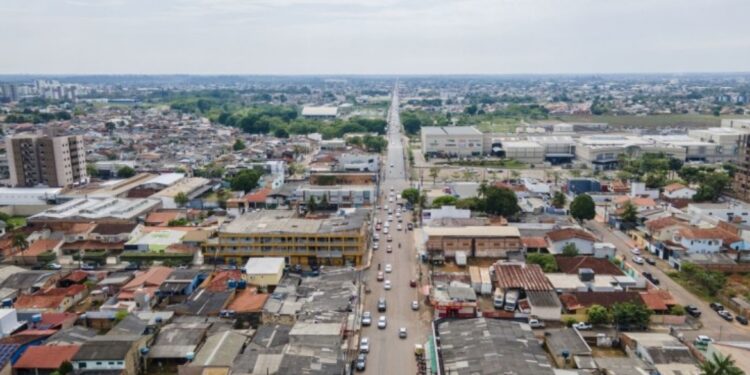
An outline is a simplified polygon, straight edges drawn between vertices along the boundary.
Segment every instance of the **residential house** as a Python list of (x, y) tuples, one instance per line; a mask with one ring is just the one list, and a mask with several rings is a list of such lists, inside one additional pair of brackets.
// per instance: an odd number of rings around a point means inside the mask
[(169, 276), (174, 271), (170, 268), (160, 266), (150, 267), (147, 271), (136, 271), (134, 278), (122, 287), (118, 295), (118, 301), (136, 301), (137, 295), (141, 295), (149, 305), (153, 305), (156, 301), (155, 296), (157, 291), (161, 285)]
[(551, 254), (562, 254), (565, 247), (570, 244), (574, 245), (580, 255), (594, 255), (594, 245), (597, 240), (594, 235), (582, 229), (574, 228), (565, 228), (548, 232), (546, 236), (549, 245), (548, 248)]
[(700, 218), (715, 219), (732, 223), (740, 223), (745, 224), (749, 222), (750, 218), (750, 207), (744, 204), (735, 202), (727, 202), (723, 203), (692, 203), (687, 206), (687, 215), (694, 218)]
[(693, 198), (697, 191), (696, 190), (679, 183), (671, 183), (673, 184), (666, 185), (663, 189), (663, 197), (670, 199), (685, 199), (689, 200)]
[(140, 356), (137, 344), (139, 341), (140, 336), (122, 336), (118, 337), (114, 336), (105, 335), (99, 336), (81, 345), (77, 353), (72, 357), (71, 362), (75, 370), (79, 373), (85, 374), (88, 372), (106, 371), (113, 374), (121, 374), (126, 375), (138, 373)]
[(207, 275), (206, 271), (195, 269), (179, 269), (173, 271), (159, 287), (157, 295), (168, 303), (175, 303), (183, 301), (194, 292), (201, 283), (206, 279)]
[(49, 375), (57, 371), (64, 362), (70, 362), (80, 348), (78, 345), (62, 345), (48, 346), (45, 345), (41, 346), (35, 346), (29, 347), (13, 365), (13, 369), (16, 375)]

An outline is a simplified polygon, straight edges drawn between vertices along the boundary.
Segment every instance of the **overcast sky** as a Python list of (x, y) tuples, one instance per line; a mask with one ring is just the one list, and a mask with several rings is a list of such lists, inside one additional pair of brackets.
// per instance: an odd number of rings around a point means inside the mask
[(660, 72), (750, 72), (750, 38), (747, 30), (750, 0), (0, 0), (0, 73), (79, 74), (107, 73), (290, 74), (468, 74)]

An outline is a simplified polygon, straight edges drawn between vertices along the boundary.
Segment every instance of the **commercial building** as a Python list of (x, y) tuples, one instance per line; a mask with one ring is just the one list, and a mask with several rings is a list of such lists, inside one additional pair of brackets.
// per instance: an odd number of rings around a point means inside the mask
[(536, 142), (528, 140), (494, 140), (492, 146), (493, 154), (510, 159), (516, 160), (523, 163), (534, 164), (539, 164), (543, 163), (545, 156), (545, 149), (543, 146)]
[(457, 126), (453, 127), (421, 127), (421, 140), (422, 150), (425, 155), (432, 156), (446, 156), (455, 157), (478, 156), (483, 153), (483, 134), (473, 126)]
[(720, 148), (721, 154), (726, 156), (728, 160), (735, 160), (739, 157), (740, 145), (740, 140), (745, 136), (750, 134), (750, 129), (734, 128), (733, 127), (721, 127), (713, 127), (705, 129), (695, 129), (688, 132), (689, 136), (700, 141), (709, 142)]
[(31, 135), (8, 137), (6, 141), (7, 159), (9, 164), (10, 182), (12, 186), (31, 187), (42, 185), (52, 187), (64, 187), (87, 182), (86, 165), (84, 145), (82, 136), (73, 136), (55, 137)]
[(160, 207), (162, 201), (154, 199), (128, 199), (120, 198), (98, 199), (87, 199), (75, 199), (49, 209), (32, 216), (28, 220), (29, 224), (48, 225), (56, 223), (97, 222), (131, 222), (153, 210)]
[(307, 204), (312, 197), (318, 204), (324, 203), (337, 207), (354, 207), (369, 206), (374, 204), (377, 198), (376, 189), (376, 185), (351, 185), (329, 186), (323, 186), (301, 185), (294, 193), (292, 200), (302, 205)]
[(284, 274), (285, 262), (284, 258), (276, 257), (261, 258), (259, 257), (252, 257), (254, 258), (249, 258), (244, 268), (244, 276), (248, 283), (252, 285), (264, 287), (269, 286), (277, 286)]
[(469, 226), (465, 227), (423, 227), (422, 231), (424, 235), (425, 248), (432, 261), (440, 261), (446, 258), (454, 258), (457, 252), (464, 252), (471, 257), (502, 258), (507, 256), (509, 252), (516, 252), (522, 249), (521, 237), (518, 228), (509, 226)]
[(654, 141), (655, 143), (669, 147), (678, 147), (685, 150), (685, 161), (690, 161), (707, 162), (712, 163), (729, 161), (735, 159), (736, 155), (729, 150), (725, 150), (723, 146), (718, 144), (703, 140), (687, 135), (656, 135), (643, 137), (646, 139)]
[(305, 106), (302, 110), (302, 117), (313, 119), (335, 119), (338, 114), (338, 107), (318, 106)]
[(352, 214), (318, 219), (307, 219), (295, 217), (294, 211), (272, 211), (248, 212), (219, 229), (218, 236), (204, 243), (204, 253), (206, 257), (216, 256), (237, 264), (243, 264), (251, 257), (283, 257), (287, 264), (316, 265), (342, 265), (346, 264), (359, 265), (363, 260), (366, 248), (368, 231), (366, 226), (368, 213), (366, 210), (355, 210)]
[(576, 148), (576, 157), (578, 161), (596, 170), (604, 170), (613, 169), (618, 166), (618, 159), (620, 155), (630, 155), (637, 156), (646, 153), (662, 153), (681, 160), (685, 160), (686, 152), (684, 148), (671, 145), (659, 144), (641, 137), (626, 135), (614, 135), (596, 135), (584, 136), (578, 139), (578, 144)]
[(576, 141), (570, 136), (530, 136), (527, 140), (540, 144), (544, 149), (544, 155), (545, 161), (555, 164), (559, 164), (570, 163), (575, 157)]

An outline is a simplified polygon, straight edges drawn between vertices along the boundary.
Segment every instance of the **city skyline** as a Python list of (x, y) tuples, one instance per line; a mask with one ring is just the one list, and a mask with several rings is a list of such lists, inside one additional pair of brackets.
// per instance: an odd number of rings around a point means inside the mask
[(500, 1), (476, 0), (457, 2), (436, 0), (428, 2), (390, 0), (353, 2), (344, 0), (218, 1), (194, 0), (167, 1), (153, 4), (146, 1), (102, 0), (37, 1), (32, 3), (12, 0), (0, 5), (0, 40), (6, 52), (0, 74), (230, 74), (251, 75), (382, 74), (386, 75), (437, 74), (481, 75), (736, 72), (748, 71), (745, 63), (750, 57), (750, 41), (743, 37), (742, 17), (750, 8), (750, 4), (736, 0), (706, 1), (656, 1), (600, 2), (587, 0), (553, 1)]

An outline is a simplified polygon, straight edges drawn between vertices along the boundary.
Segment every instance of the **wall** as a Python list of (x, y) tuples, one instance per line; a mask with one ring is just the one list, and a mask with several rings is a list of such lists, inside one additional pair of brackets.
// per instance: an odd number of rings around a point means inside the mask
[(588, 241), (577, 238), (573, 238), (568, 240), (555, 242), (551, 245), (550, 252), (554, 254), (562, 254), (564, 248), (567, 244), (571, 243), (575, 245), (580, 255), (593, 255), (593, 242)]

